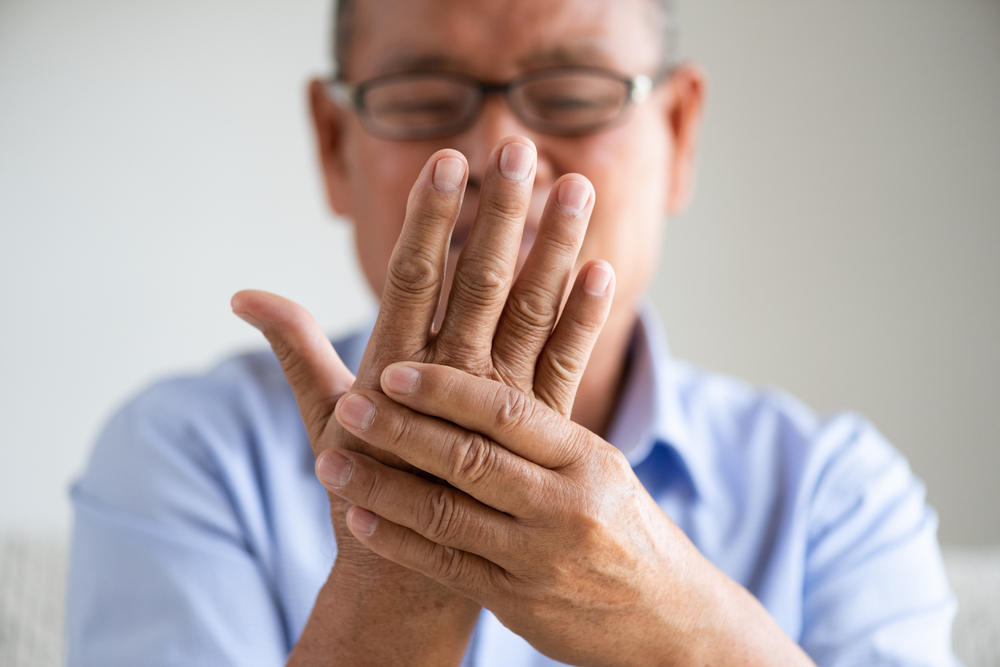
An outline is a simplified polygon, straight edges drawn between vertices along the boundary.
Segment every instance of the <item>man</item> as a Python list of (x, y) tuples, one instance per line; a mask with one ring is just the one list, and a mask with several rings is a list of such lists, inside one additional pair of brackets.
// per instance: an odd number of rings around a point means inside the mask
[(822, 422), (796, 402), (671, 362), (652, 313), (639, 305), (656, 263), (663, 217), (683, 209), (691, 189), (703, 84), (698, 70), (670, 62), (669, 8), (655, 0), (370, 0), (339, 7), (337, 83), (313, 82), (310, 93), (331, 208), (353, 220), (361, 266), (382, 303), (374, 328), (331, 346), (307, 314), (289, 301), (257, 291), (237, 294), (232, 309), (265, 333), (282, 365), (260, 355), (233, 360), (205, 377), (164, 383), (137, 399), (111, 423), (74, 495), (77, 511), (68, 623), (71, 664), (395, 664), (422, 665), (953, 664), (948, 631), (954, 609), (935, 540), (935, 520), (905, 462), (864, 421), (848, 415)]

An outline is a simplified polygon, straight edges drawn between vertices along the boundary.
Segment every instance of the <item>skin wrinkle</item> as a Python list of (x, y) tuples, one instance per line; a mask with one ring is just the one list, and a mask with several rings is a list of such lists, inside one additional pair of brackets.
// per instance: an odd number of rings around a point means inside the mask
[(496, 414), (495, 423), (501, 433), (507, 433), (516, 430), (533, 416), (533, 403), (521, 392), (500, 386), (496, 390), (502, 393), (503, 402)]
[[(509, 361), (505, 358), (494, 359), (493, 366), (494, 372), (497, 380), (506, 385), (519, 388), (523, 388), (526, 384), (522, 373), (519, 372), (514, 362)], [(504, 351), (512, 351), (512, 344), (502, 345), (495, 345), (494, 347), (499, 349), (506, 348)], [(540, 396), (534, 390), (529, 388), (533, 395), (537, 397)]]
[(507, 306), (511, 316), (511, 325), (517, 329), (517, 334), (524, 336), (533, 334), (542, 341), (547, 341), (550, 327), (550, 320), (551, 304), (553, 300), (553, 293), (545, 286), (524, 281), (518, 287), (516, 295), (507, 301)]
[(482, 435), (475, 433), (469, 433), (468, 435), (458, 440), (452, 450), (451, 459), (455, 462), (451, 478), (455, 480), (462, 486), (474, 486), (482, 481), (489, 471), (490, 444)]
[(392, 281), (394, 289), (389, 292), (387, 299), (405, 297), (410, 299), (400, 303), (401, 308), (418, 307), (429, 301), (436, 301), (439, 293), (441, 276), (434, 261), (426, 259), (418, 255), (410, 257), (407, 261), (393, 264), (388, 273), (388, 280)]
[(446, 543), (452, 541), (455, 528), (459, 518), (459, 510), (451, 497), (451, 493), (447, 488), (441, 487), (428, 497), (429, 513), (429, 519), (426, 520), (427, 532), (433, 541), (439, 543)]
[[(474, 256), (469, 256), (473, 264), (457, 271), (451, 299), (453, 304), (461, 304), (463, 309), (474, 310), (481, 310), (483, 306), (491, 308), (506, 302), (506, 294), (511, 284), (511, 280), (505, 275), (507, 271), (494, 263), (494, 258), (483, 260)], [(458, 301), (455, 297), (461, 297), (462, 301)]]
[(552, 376), (561, 381), (566, 385), (572, 385), (582, 376), (585, 365), (579, 358), (579, 356), (569, 355), (561, 355), (553, 352), (549, 352), (542, 357), (547, 362), (549, 371)]

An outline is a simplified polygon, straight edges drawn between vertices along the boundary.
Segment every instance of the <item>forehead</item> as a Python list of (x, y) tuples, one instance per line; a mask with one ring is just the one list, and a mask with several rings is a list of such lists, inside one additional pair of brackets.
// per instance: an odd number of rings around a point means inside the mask
[(607, 67), (631, 74), (651, 70), (657, 66), (661, 43), (651, 20), (650, 0), (355, 0), (350, 63), (351, 77), (359, 80), (388, 73), (418, 69), (441, 69), (461, 71), (485, 79), (504, 79), (530, 69), (569, 64)]

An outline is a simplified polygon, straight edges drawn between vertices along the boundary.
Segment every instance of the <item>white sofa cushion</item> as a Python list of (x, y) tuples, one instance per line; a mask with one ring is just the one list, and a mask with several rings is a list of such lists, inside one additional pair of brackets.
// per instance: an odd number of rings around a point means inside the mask
[[(62, 632), (67, 550), (64, 540), (19, 534), (0, 536), (0, 667), (57, 667), (62, 664), (63, 637)], [(959, 601), (959, 609), (953, 629), (955, 651), (968, 667), (1000, 667), (1000, 548), (985, 549), (945, 549), (945, 561), (948, 575)]]
[(64, 540), (19, 534), (0, 536), (0, 665), (7, 667), (56, 667), (62, 664), (63, 622), (67, 550)]
[(958, 614), (953, 625), (953, 643), (957, 655), (970, 667), (1000, 667), (1000, 548), (982, 549), (952, 548), (945, 550), (945, 563), (948, 576), (959, 602)]

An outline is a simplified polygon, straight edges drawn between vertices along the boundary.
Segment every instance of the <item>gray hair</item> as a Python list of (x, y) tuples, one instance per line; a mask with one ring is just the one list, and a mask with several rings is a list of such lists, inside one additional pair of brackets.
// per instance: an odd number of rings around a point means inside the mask
[[(334, 72), (340, 74), (348, 61), (352, 44), (354, 13), (357, 0), (333, 0), (333, 20), (331, 52)], [(666, 68), (673, 64), (676, 56), (678, 37), (676, 4), (674, 0), (649, 0), (653, 21), (658, 33), (662, 36), (661, 67)]]

